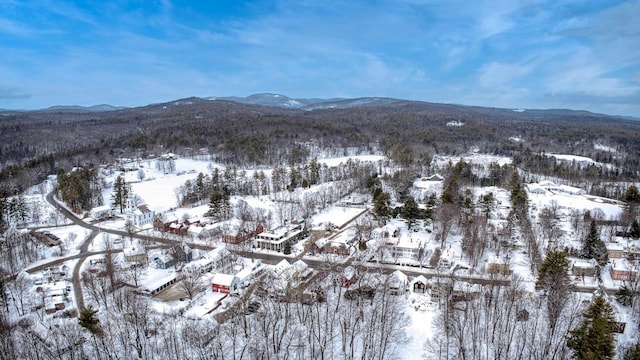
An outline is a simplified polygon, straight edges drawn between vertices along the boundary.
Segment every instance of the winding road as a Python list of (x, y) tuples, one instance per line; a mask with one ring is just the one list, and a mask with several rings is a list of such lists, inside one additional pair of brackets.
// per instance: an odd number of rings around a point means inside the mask
[[(71, 281), (73, 285), (75, 302), (78, 310), (84, 309), (85, 305), (81, 281), (80, 271), (85, 260), (89, 257), (95, 255), (105, 254), (109, 252), (121, 252), (123, 249), (117, 249), (98, 251), (89, 251), (89, 246), (98, 234), (102, 232), (121, 236), (125, 237), (128, 236), (146, 241), (159, 243), (165, 245), (173, 245), (179, 241), (165, 238), (138, 234), (131, 234), (125, 231), (102, 228), (98, 226), (85, 222), (65, 207), (58, 203), (54, 192), (50, 192), (46, 197), (48, 202), (74, 224), (82, 227), (91, 230), (90, 234), (78, 245), (79, 253), (52, 260), (27, 269), (27, 273), (35, 273), (50, 267), (62, 264), (69, 260), (79, 260), (73, 268)], [(196, 249), (211, 250), (215, 247), (198, 244), (189, 244), (189, 246)]]
[[(72, 279), (75, 301), (79, 310), (83, 309), (85, 305), (81, 281), (80, 271), (85, 260), (90, 256), (104, 254), (109, 251), (89, 251), (89, 246), (98, 234), (102, 232), (125, 237), (130, 237), (161, 244), (159, 247), (176, 244), (180, 241), (163, 237), (144, 235), (100, 227), (84, 221), (59, 203), (53, 191), (46, 196), (48, 202), (74, 224), (90, 230), (90, 234), (78, 245), (79, 253), (65, 257), (52, 260), (27, 269), (27, 273), (34, 273), (49, 267), (61, 264), (69, 260), (79, 259), (72, 272)], [(341, 263), (334, 263), (329, 265), (335, 271), (341, 271), (350, 264), (355, 267), (361, 272), (374, 270), (387, 274), (400, 269), (405, 275), (416, 276), (422, 275), (428, 278), (447, 278), (477, 284), (487, 285), (489, 284), (506, 286), (511, 283), (511, 277), (495, 277), (489, 278), (475, 275), (438, 272), (428, 268), (415, 268), (369, 262), (359, 262), (354, 264), (354, 258), (350, 257)], [(274, 264), (284, 259), (291, 260), (292, 258), (279, 253), (269, 253), (229, 249), (241, 257), (260, 259), (266, 263)], [(310, 268), (321, 270), (326, 269), (328, 265), (325, 260), (319, 259), (305, 258), (304, 260)], [(212, 250), (216, 247), (192, 243), (188, 245), (195, 249)], [(586, 287), (575, 287), (574, 291), (581, 292), (592, 292), (596, 288)], [(296, 255), (295, 260), (302, 258), (304, 253)], [(112, 252), (121, 252), (123, 249), (113, 249)], [(364, 211), (349, 222), (351, 222), (367, 211)], [(340, 231), (346, 230), (346, 224)]]

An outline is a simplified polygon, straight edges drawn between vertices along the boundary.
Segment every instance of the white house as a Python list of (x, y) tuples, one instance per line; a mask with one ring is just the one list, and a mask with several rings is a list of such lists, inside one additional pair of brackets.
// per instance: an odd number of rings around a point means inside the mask
[(126, 218), (128, 222), (136, 227), (140, 228), (153, 223), (154, 213), (143, 203), (141, 198), (137, 194), (130, 192), (127, 198), (126, 211)]
[(408, 279), (406, 275), (400, 271), (396, 269), (390, 276), (388, 280), (388, 288), (389, 294), (394, 295), (399, 295), (404, 294), (407, 289)]
[(154, 213), (145, 205), (141, 205), (136, 209), (132, 211), (127, 214), (127, 218), (130, 223), (139, 228), (146, 226), (144, 225), (149, 225), (153, 223)]
[(143, 265), (147, 265), (148, 259), (147, 254), (145, 248), (140, 244), (136, 242), (130, 246), (124, 248), (123, 253), (125, 262), (132, 263), (137, 263)]
[(304, 230), (302, 224), (283, 226), (278, 228), (260, 233), (256, 237), (256, 242), (258, 247), (263, 249), (274, 250), (280, 252), (284, 250), (284, 243), (288, 241), (295, 242), (301, 238)]

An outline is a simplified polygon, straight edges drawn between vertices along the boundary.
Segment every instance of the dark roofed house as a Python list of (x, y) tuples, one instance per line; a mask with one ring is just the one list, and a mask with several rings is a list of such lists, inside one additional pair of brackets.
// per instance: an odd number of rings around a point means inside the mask
[(425, 276), (421, 275), (420, 275), (414, 279), (410, 282), (410, 286), (411, 290), (415, 293), (426, 293), (427, 289), (428, 282)]

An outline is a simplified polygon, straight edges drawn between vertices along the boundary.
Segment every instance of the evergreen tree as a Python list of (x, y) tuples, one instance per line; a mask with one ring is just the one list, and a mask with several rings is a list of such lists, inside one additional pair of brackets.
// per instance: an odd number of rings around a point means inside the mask
[(12, 221), (16, 222), (20, 222), (24, 223), (27, 219), (28, 211), (27, 205), (23, 196), (20, 195), (11, 199), (11, 200), (7, 202), (7, 209), (9, 217)]
[(361, 251), (363, 251), (367, 250), (367, 248), (366, 241), (362, 240), (363, 241), (359, 241), (358, 245), (358, 249)]
[(431, 193), (425, 200), (426, 204), (425, 217), (431, 219), (433, 218), (433, 211), (437, 204), (437, 198), (435, 194), (436, 193)]
[(89, 306), (83, 309), (82, 309), (79, 315), (78, 320), (80, 325), (85, 328), (93, 332), (97, 329), (99, 322), (97, 315), (98, 310), (93, 308), (92, 306)]
[(73, 209), (78, 211), (82, 209), (88, 210), (95, 206), (102, 205), (102, 199), (101, 188), (97, 168), (82, 167), (84, 168), (76, 168), (67, 175), (61, 168), (57, 174), (58, 186), (58, 194), (62, 200), (66, 203)]
[(616, 299), (621, 305), (626, 306), (631, 306), (633, 301), (634, 293), (631, 289), (625, 285), (616, 291), (615, 296)]
[(637, 219), (634, 219), (629, 231), (629, 237), (633, 238), (631, 239), (636, 239), (640, 238), (640, 225)]
[(315, 157), (310, 161), (309, 168), (309, 183), (312, 185), (317, 184), (319, 180), (320, 176), (320, 166), (318, 162), (317, 157)]
[(640, 341), (638, 341), (635, 345), (626, 350), (626, 351), (623, 358), (625, 360), (640, 360)]
[(403, 219), (407, 220), (408, 224), (408, 228), (411, 229), (412, 225), (414, 224), (416, 220), (420, 218), (420, 210), (415, 200), (412, 196), (408, 196), (404, 203), (400, 214)]
[(513, 208), (518, 212), (523, 212), (527, 209), (528, 196), (525, 190), (520, 177), (517, 171), (515, 171), (512, 176), (510, 187), (511, 191), (510, 198)]
[(457, 176), (453, 175), (455, 176), (451, 176), (441, 196), (442, 203), (457, 203), (460, 197)]
[(129, 192), (128, 187), (123, 177), (118, 176), (115, 181), (113, 187), (112, 199), (112, 203), (114, 207), (118, 207), (121, 214), (123, 213), (126, 206)]
[(572, 285), (568, 272), (569, 267), (569, 263), (564, 252), (556, 251), (550, 251), (546, 256), (540, 267), (536, 287), (543, 289), (547, 299), (547, 308), (550, 327), (555, 327), (560, 315), (571, 295)]
[(222, 191), (214, 190), (210, 197), (209, 208), (207, 215), (213, 217), (220, 219), (225, 218), (228, 214), (230, 209), (229, 196)]
[(606, 247), (604, 243), (600, 238), (599, 232), (596, 225), (594, 220), (592, 220), (590, 226), (589, 232), (583, 241), (582, 253), (582, 257), (589, 259), (595, 259), (600, 266), (604, 266), (608, 260), (608, 255)]
[(473, 201), (473, 196), (470, 190), (471, 189), (466, 189), (463, 197), (461, 203), (461, 211), (465, 218), (465, 221), (474, 213), (475, 205)]
[(629, 203), (640, 203), (640, 192), (638, 188), (634, 185), (630, 185), (625, 194), (624, 200)]
[(288, 191), (293, 191), (299, 185), (299, 181), (300, 175), (298, 170), (296, 166), (292, 166), (290, 170), (290, 172), (289, 176), (290, 182), (288, 186)]
[(574, 351), (574, 359), (612, 359), (615, 354), (615, 339), (611, 323), (614, 319), (613, 307), (602, 297), (598, 296), (591, 304), (587, 310), (583, 315), (584, 319), (582, 323), (578, 328), (571, 330), (567, 342), (567, 346)]
[(374, 212), (375, 215), (384, 222), (388, 219), (391, 213), (390, 206), (390, 198), (389, 194), (381, 191), (375, 192), (373, 200)]
[(197, 199), (200, 200), (206, 189), (205, 182), (205, 176), (201, 171), (196, 178), (195, 190), (197, 195)]
[(495, 202), (496, 202), (493, 192), (488, 192), (490, 193), (485, 194), (480, 197), (480, 203), (479, 205), (482, 212), (487, 218), (490, 218), (490, 215), (492, 211), (495, 207)]

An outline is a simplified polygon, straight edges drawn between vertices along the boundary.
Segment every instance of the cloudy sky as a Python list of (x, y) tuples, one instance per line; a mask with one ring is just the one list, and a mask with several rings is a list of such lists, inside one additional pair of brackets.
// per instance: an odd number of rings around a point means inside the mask
[(135, 106), (193, 96), (244, 96), (265, 91), (294, 97), (349, 97), (382, 96), (426, 101), (513, 108), (569, 108), (640, 117), (640, 1), (536, 1), (342, 0), (251, 1), (103, 0), (1, 0), (0, 13), (0, 109), (33, 109), (62, 104)]

